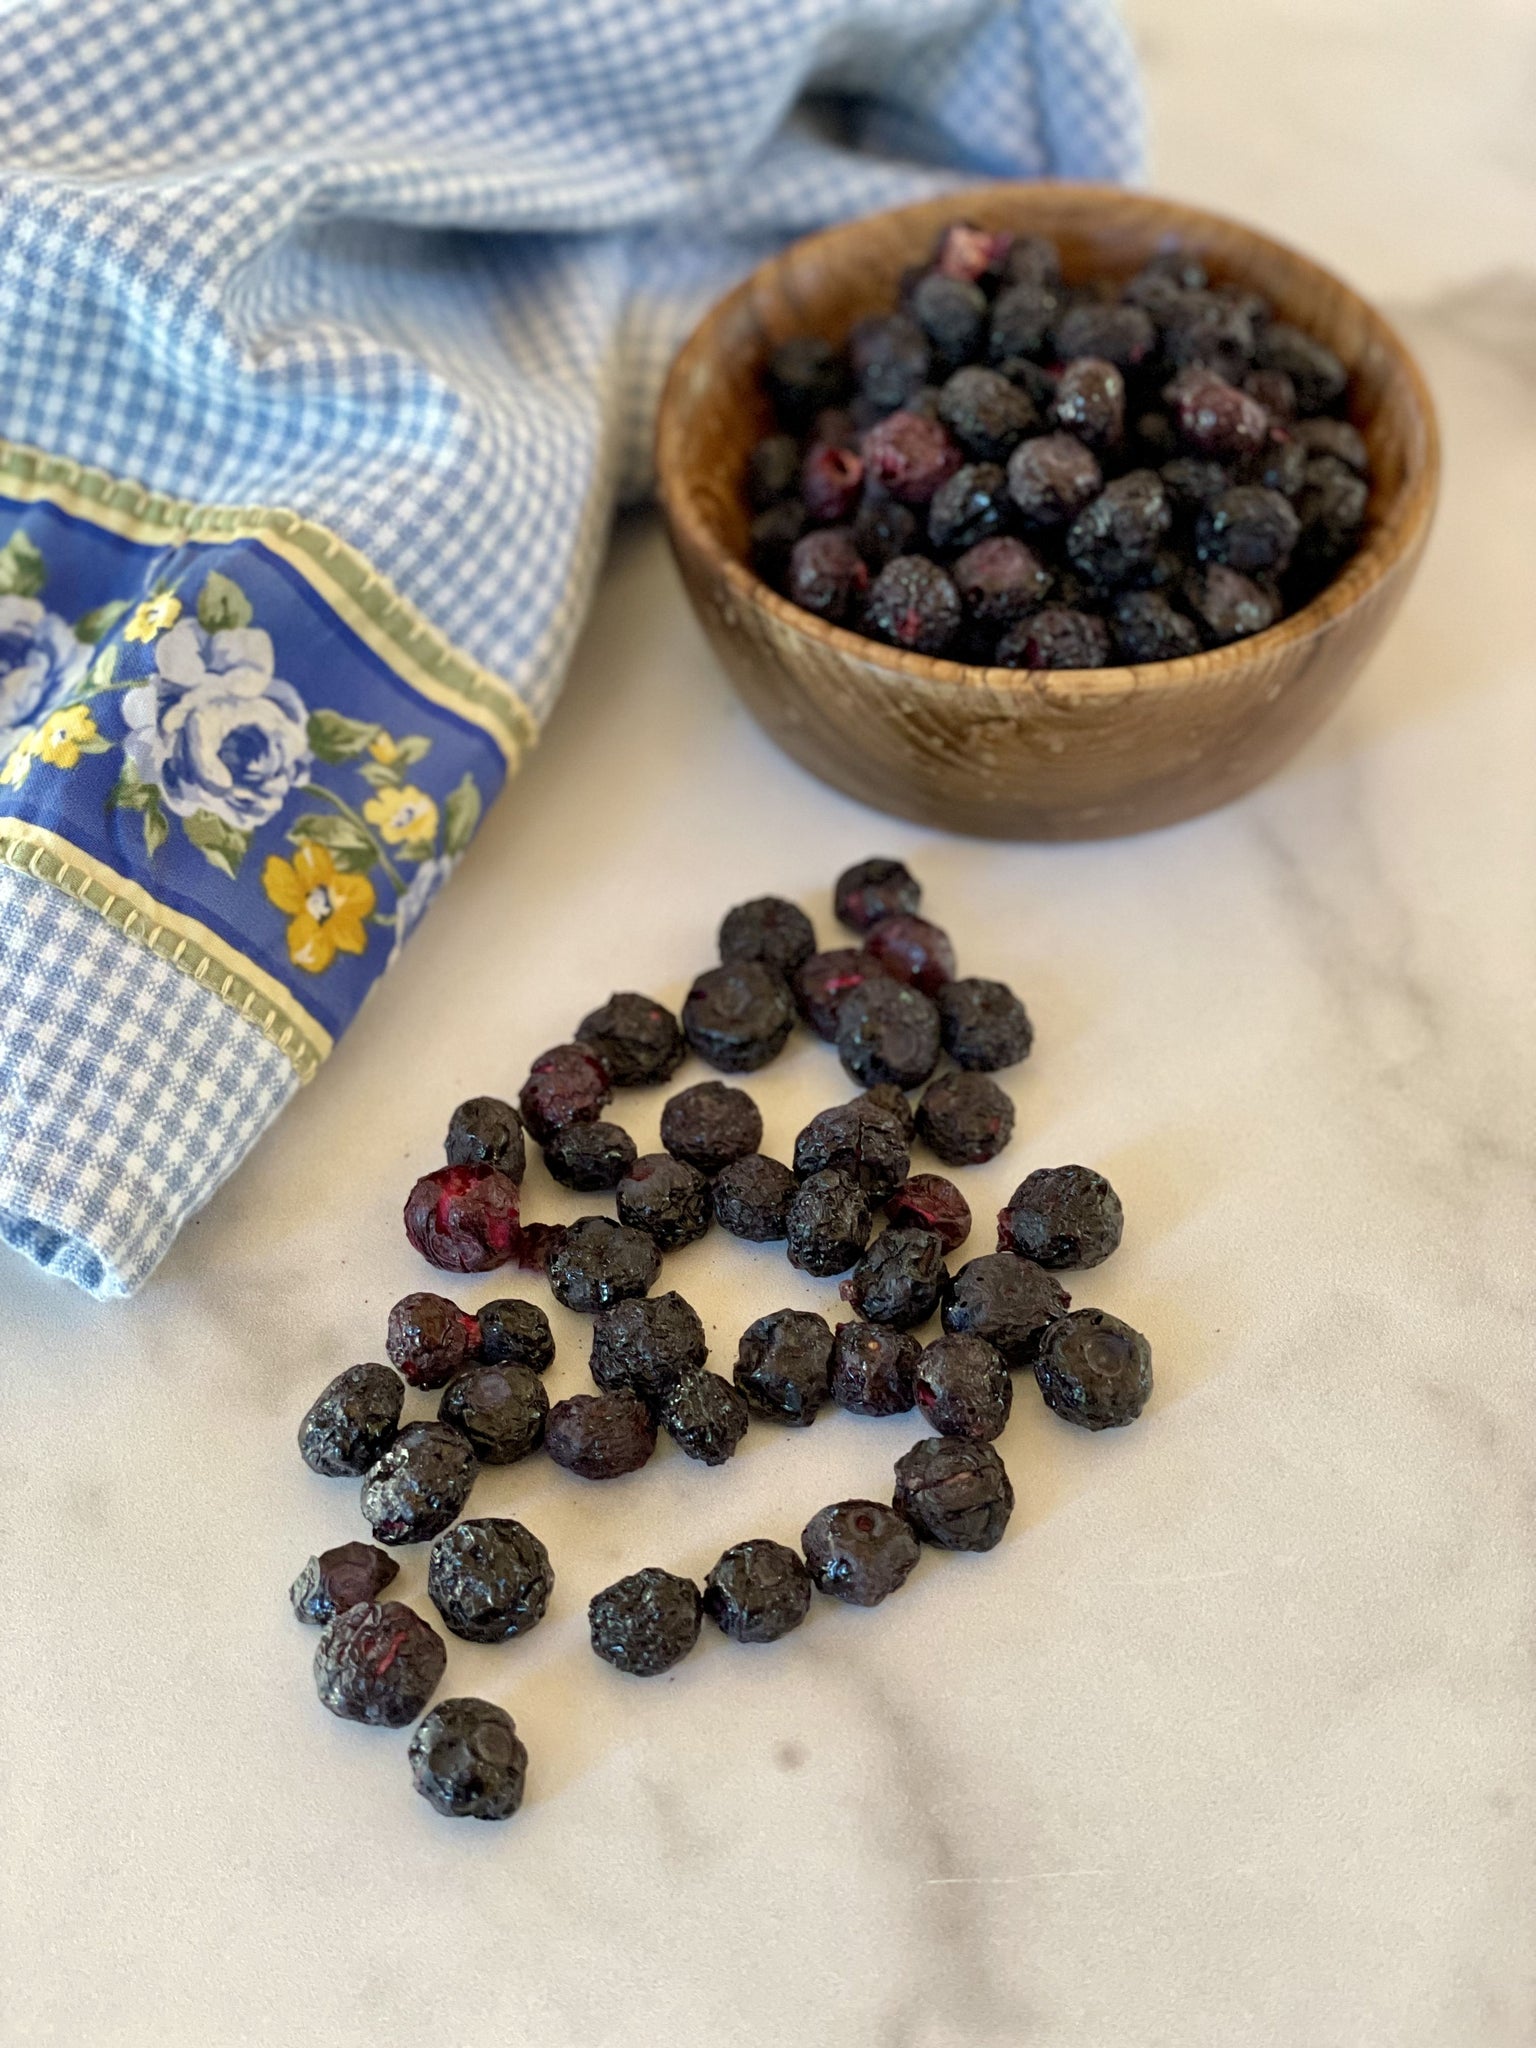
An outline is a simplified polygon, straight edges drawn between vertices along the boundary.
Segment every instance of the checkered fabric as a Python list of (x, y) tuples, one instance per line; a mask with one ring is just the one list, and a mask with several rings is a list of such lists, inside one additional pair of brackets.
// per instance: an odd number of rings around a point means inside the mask
[[(466, 654), (508, 680), (537, 724), (549, 709), (586, 606), (615, 494), (644, 487), (651, 411), (668, 356), (703, 304), (775, 242), (835, 218), (923, 195), (948, 179), (1041, 174), (1120, 179), (1140, 172), (1141, 119), (1134, 67), (1110, 0), (316, 0), (31, 0), (0, 41), (0, 435), (204, 503), (288, 506), (352, 544)], [(129, 1293), (291, 1090), (267, 1045), (215, 1000), (28, 877), (0, 873), (0, 932), (15, 951), (0, 1030), (5, 1145), (0, 1161), (0, 1233), (30, 1256), (101, 1294)], [(92, 1186), (57, 1163), (63, 1139), (103, 1177)], [(142, 992), (154, 985), (160, 1029), (146, 1036)], [(190, 1087), (186, 1045), (206, 1048)], [(210, 1067), (227, 1080), (204, 1102)]]

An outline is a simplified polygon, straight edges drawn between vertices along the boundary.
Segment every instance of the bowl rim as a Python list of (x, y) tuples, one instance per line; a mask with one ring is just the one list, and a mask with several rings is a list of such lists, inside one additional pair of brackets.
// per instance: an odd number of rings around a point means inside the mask
[[(998, 180), (965, 185), (914, 202), (853, 217), (792, 241), (757, 265), (707, 309), (678, 349), (664, 383), (653, 439), (659, 500), (672, 531), (710, 561), (738, 599), (842, 658), (857, 658), (914, 683), (992, 691), (1123, 698), (1128, 689), (1198, 687), (1218, 680), (1249, 660), (1307, 642), (1335, 624), (1421, 546), (1437, 502), (1441, 461), (1440, 433), (1429, 385), (1413, 353), (1391, 322), (1343, 278), (1299, 249), (1228, 214), (1144, 190), (1080, 180)], [(1332, 581), (1302, 608), (1255, 634), (1191, 655), (1158, 662), (1044, 671), (973, 664), (903, 650), (819, 618), (778, 593), (718, 541), (690, 484), (678, 427), (682, 392), (701, 362), (713, 357), (716, 331), (758, 288), (762, 279), (795, 252), (854, 241), (872, 221), (930, 216), (1028, 195), (1044, 195), (1057, 206), (1090, 214), (1097, 206), (1146, 207), (1167, 235), (1214, 224), (1314, 275), (1332, 294), (1339, 295), (1398, 366), (1409, 388), (1422, 440), (1421, 460), (1407, 471), (1363, 545)]]

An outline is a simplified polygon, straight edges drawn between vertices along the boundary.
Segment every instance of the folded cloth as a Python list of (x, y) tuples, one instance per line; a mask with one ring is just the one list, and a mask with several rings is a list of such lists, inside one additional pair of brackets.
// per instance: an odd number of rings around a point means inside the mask
[(37, 1263), (104, 1297), (130, 1294), (338, 1037), (453, 868), (549, 709), (587, 603), (615, 497), (644, 487), (652, 408), (670, 352), (707, 300), (784, 237), (971, 178), (1039, 174), (1120, 179), (1139, 170), (1142, 129), (1134, 66), (1107, 0), (281, 0), (32, 0), (0, 47), (0, 964), (0, 1236)]

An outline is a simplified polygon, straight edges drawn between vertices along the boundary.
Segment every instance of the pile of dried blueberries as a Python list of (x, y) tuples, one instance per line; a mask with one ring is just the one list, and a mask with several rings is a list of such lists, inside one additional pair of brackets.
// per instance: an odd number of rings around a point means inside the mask
[(1312, 599), (1356, 548), (1366, 522), (1371, 469), (1363, 436), (1348, 420), (1349, 376), (1335, 352), (1282, 318), (1257, 291), (1212, 279), (1192, 254), (1171, 250), (1125, 281), (1064, 281), (1058, 251), (1047, 239), (954, 224), (943, 232), (930, 261), (905, 274), (896, 311), (858, 322), (841, 348), (813, 335), (788, 340), (769, 359), (764, 382), (778, 428), (752, 450), (745, 479), (752, 563), (766, 580), (805, 610), (901, 648), (968, 662), (1020, 668), (1088, 668), (1174, 659), (1256, 633)]
[[(1073, 1308), (1056, 1272), (1099, 1265), (1121, 1242), (1122, 1206), (1105, 1177), (1077, 1164), (1030, 1172), (998, 1215), (996, 1249), (950, 1268), (972, 1225), (967, 1199), (947, 1175), (910, 1169), (914, 1142), (950, 1168), (992, 1160), (1013, 1133), (1014, 1105), (991, 1075), (1026, 1058), (1034, 1033), (1022, 1002), (1000, 981), (959, 977), (949, 937), (920, 914), (920, 885), (899, 861), (872, 858), (839, 877), (835, 910), (855, 942), (823, 952), (803, 911), (774, 897), (736, 907), (720, 927), (720, 963), (697, 976), (677, 1017), (647, 995), (618, 993), (582, 1020), (572, 1041), (536, 1058), (516, 1104), (474, 1097), (452, 1112), (443, 1165), (418, 1179), (403, 1210), (409, 1242), (440, 1270), (474, 1274), (513, 1264), (544, 1273), (557, 1302), (593, 1318), (589, 1365), (596, 1391), (551, 1402), (542, 1379), (556, 1356), (549, 1318), (536, 1303), (508, 1296), (470, 1313), (436, 1292), (409, 1293), (389, 1313), (386, 1364), (351, 1366), (322, 1390), (299, 1426), (299, 1451), (314, 1472), (357, 1479), (375, 1545), (352, 1542), (311, 1559), (291, 1589), (298, 1618), (323, 1627), (314, 1667), (321, 1702), (343, 1718), (402, 1727), (422, 1716), (446, 1666), (443, 1638), (405, 1603), (383, 1598), (399, 1570), (390, 1548), (430, 1543), (426, 1590), (447, 1630), (474, 1643), (510, 1641), (544, 1617), (555, 1579), (545, 1545), (512, 1518), (461, 1518), (481, 1464), (509, 1464), (539, 1451), (581, 1479), (610, 1480), (646, 1465), (663, 1431), (688, 1458), (723, 1466), (755, 1418), (808, 1427), (827, 1403), (870, 1417), (919, 1411), (933, 1432), (896, 1460), (892, 1498), (840, 1500), (811, 1517), (796, 1549), (766, 1537), (732, 1544), (702, 1581), (650, 1566), (598, 1592), (588, 1607), (593, 1651), (625, 1674), (662, 1674), (695, 1646), (705, 1616), (735, 1642), (770, 1643), (805, 1620), (813, 1591), (872, 1607), (900, 1588), (923, 1546), (984, 1552), (1002, 1539), (1014, 1501), (997, 1449), (1022, 1370), (1057, 1414), (1093, 1431), (1134, 1421), (1152, 1391), (1147, 1340), (1103, 1309)], [(709, 1370), (705, 1326), (680, 1293), (656, 1289), (667, 1255), (718, 1227), (746, 1241), (783, 1243), (792, 1266), (839, 1283), (853, 1318), (836, 1323), (802, 1308), (771, 1309), (742, 1333), (731, 1379)], [(662, 1151), (645, 1156), (608, 1112), (616, 1089), (670, 1082), (690, 1049), (727, 1076), (756, 1071), (783, 1049), (797, 1019), (835, 1047), (861, 1093), (821, 1111), (796, 1135), (787, 1162), (763, 1153), (764, 1121), (750, 1094), (732, 1081), (704, 1080), (672, 1094), (661, 1114)], [(504, 1710), (460, 1697), (426, 1714), (409, 1745), (416, 1788), (442, 1813), (502, 1819), (522, 1800), (527, 1752)], [(613, 1196), (614, 1210), (554, 1226), (523, 1219), (520, 1194), (530, 1135), (561, 1185)], [(438, 1396), (435, 1419), (402, 1420), (408, 1387)]]

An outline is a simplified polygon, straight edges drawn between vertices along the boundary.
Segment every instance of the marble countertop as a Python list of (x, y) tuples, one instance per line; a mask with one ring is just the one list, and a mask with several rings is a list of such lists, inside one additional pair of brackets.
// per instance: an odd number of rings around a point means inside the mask
[[(1536, 671), (1529, 570), (1536, 541), (1536, 20), (1512, 1), (1137, 0), (1162, 186), (1250, 217), (1331, 260), (1400, 318), (1439, 396), (1449, 458), (1441, 516), (1418, 584), (1347, 706), (1276, 781), (1237, 808), (1140, 841), (1061, 848), (971, 844), (886, 821), (819, 787), (772, 750), (726, 691), (648, 519), (626, 526), (549, 739), (351, 1040), (129, 1306), (96, 1306), (9, 1263), (0, 1272), (5, 1599), (0, 1707), (0, 2043), (171, 2048), (430, 2043), (436, 2048), (1234, 2048), (1515, 2048), (1536, 2038), (1531, 1367)], [(323, 1715), (284, 1589), (310, 1551), (361, 1533), (350, 1487), (308, 1475), (292, 1450), (297, 1415), (332, 1371), (379, 1351), (388, 1304), (426, 1277), (398, 1233), (401, 1193), (461, 1095), (514, 1089), (529, 1059), (614, 986), (678, 999), (728, 903), (770, 889), (802, 898), (828, 934), (832, 875), (874, 849), (907, 857), (969, 968), (1015, 982), (1038, 1024), (1010, 1151), (968, 1179), (982, 1217), (1031, 1166), (1081, 1158), (1111, 1174), (1129, 1213), (1124, 1250), (1075, 1289), (1149, 1331), (1158, 1391), (1137, 1428), (1094, 1438), (1057, 1423), (1025, 1388), (1002, 1446), (1020, 1498), (1008, 1541), (988, 1558), (930, 1556), (883, 1610), (821, 1609), (776, 1651), (707, 1642), (665, 1682), (625, 1682), (590, 1657), (583, 1608), (596, 1587), (651, 1561), (701, 1575), (730, 1540), (796, 1532), (825, 1501), (883, 1489), (915, 1426), (830, 1415), (805, 1434), (760, 1427), (719, 1474), (664, 1451), (634, 1479), (589, 1489), (538, 1461), (483, 1476), (474, 1507), (523, 1517), (549, 1543), (560, 1576), (548, 1621), (508, 1649), (453, 1644), (445, 1692), (481, 1691), (511, 1708), (532, 1752), (529, 1803), (508, 1828), (450, 1826), (410, 1792), (403, 1740)], [(834, 1289), (716, 1238), (669, 1267), (728, 1360), (743, 1324), (771, 1305), (828, 1305)], [(843, 1087), (826, 1049), (805, 1041), (760, 1081), (772, 1148)], [(578, 1319), (558, 1314), (557, 1395), (586, 1378)], [(633, 1097), (636, 1136), (653, 1142), (659, 1099)], [(408, 1554), (397, 1590), (424, 1597), (424, 1559)], [(577, 1211), (531, 1169), (538, 1209)]]

